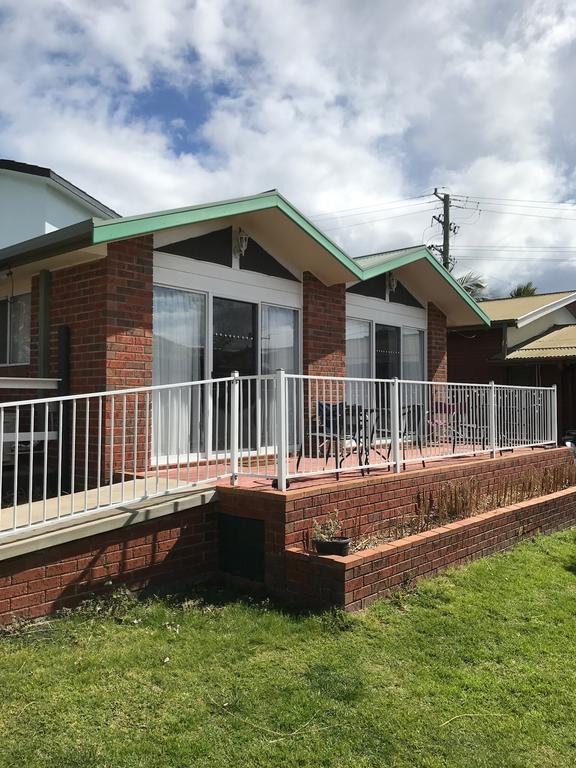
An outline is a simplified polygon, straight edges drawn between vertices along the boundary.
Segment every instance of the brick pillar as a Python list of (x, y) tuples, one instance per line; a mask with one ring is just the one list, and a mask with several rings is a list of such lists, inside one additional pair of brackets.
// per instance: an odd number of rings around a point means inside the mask
[(427, 358), (428, 380), (432, 381), (443, 382), (447, 381), (447, 339), (446, 316), (433, 304), (428, 302), (427, 323)]
[(106, 319), (106, 389), (113, 389), (148, 386), (152, 386), (152, 356), (153, 264), (153, 246), (151, 237), (140, 237), (109, 244), (106, 265), (105, 309)]
[(346, 318), (345, 284), (326, 286), (310, 273), (305, 271), (303, 278), (303, 374), (308, 375), (331, 376), (345, 376)]
[[(147, 236), (109, 243), (106, 262), (105, 319), (105, 348), (106, 390), (147, 387), (152, 385), (153, 303), (153, 237)], [(119, 449), (114, 451), (113, 467), (116, 473), (123, 471), (129, 476), (134, 471), (140, 472), (146, 469), (146, 443), (144, 439), (148, 412), (148, 425), (151, 432), (152, 420), (151, 413), (152, 401), (142, 393), (116, 397), (114, 404), (114, 440)], [(112, 414), (110, 399), (105, 417), (107, 425), (106, 434), (107, 438), (103, 458), (106, 469), (110, 466), (109, 455)], [(123, 434), (125, 439), (123, 453), (121, 447)], [(149, 441), (148, 446), (148, 460), (151, 454)]]

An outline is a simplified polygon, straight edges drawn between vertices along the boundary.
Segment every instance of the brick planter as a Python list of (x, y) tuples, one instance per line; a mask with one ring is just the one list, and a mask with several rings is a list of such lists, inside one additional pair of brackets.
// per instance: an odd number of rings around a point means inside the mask
[(366, 607), (379, 597), (390, 594), (395, 588), (411, 584), (414, 580), (437, 573), (450, 566), (459, 565), (510, 547), (521, 540), (539, 533), (550, 533), (576, 524), (576, 488), (570, 488), (565, 490), (491, 511), (345, 557), (321, 556), (293, 547), (287, 549), (286, 557), (287, 595), (292, 601), (316, 607), (339, 606), (351, 611)]

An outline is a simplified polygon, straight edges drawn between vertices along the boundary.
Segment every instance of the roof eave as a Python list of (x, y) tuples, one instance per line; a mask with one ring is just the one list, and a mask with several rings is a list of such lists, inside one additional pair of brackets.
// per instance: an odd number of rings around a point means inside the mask
[(7, 247), (0, 250), (0, 268), (14, 268), (83, 248), (93, 245), (93, 235), (94, 223), (92, 218), (54, 231)]
[(552, 312), (567, 306), (572, 303), (576, 302), (576, 292), (575, 292), (563, 298), (532, 311), (516, 319), (516, 326), (520, 328), (525, 326), (532, 322), (541, 318)]
[(407, 265), (419, 260), (424, 259), (440, 274), (478, 317), (482, 322), (483, 325), (490, 326), (491, 322), (490, 319), (480, 307), (468, 294), (444, 267), (439, 263), (425, 246), (414, 251), (392, 259), (386, 262), (363, 271), (362, 280), (366, 280)]

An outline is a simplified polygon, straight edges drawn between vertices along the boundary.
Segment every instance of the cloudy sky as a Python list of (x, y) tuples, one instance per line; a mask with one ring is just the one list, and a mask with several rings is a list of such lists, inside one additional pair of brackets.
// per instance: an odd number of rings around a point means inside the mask
[(430, 195), (435, 186), (454, 195), (453, 219), (461, 226), (453, 242), (458, 274), (474, 268), (487, 276), (492, 295), (504, 294), (517, 281), (532, 279), (540, 289), (576, 288), (576, 102), (576, 0), (252, 0), (0, 0), (0, 156), (49, 166), (124, 215), (278, 189), (353, 255), (420, 243), (440, 242), (438, 225), (430, 226), (437, 200)]

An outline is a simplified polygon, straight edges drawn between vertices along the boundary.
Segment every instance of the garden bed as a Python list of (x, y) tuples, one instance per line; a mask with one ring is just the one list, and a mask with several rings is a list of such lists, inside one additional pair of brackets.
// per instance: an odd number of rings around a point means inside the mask
[(565, 464), (546, 468), (531, 468), (512, 476), (505, 476), (487, 488), (475, 477), (445, 485), (435, 492), (417, 493), (413, 513), (387, 520), (380, 531), (352, 537), (350, 553), (359, 552), (415, 535), (423, 533), (456, 521), (463, 520), (488, 512), (570, 488), (576, 488), (576, 464)]
[(509, 548), (523, 539), (542, 533), (549, 533), (576, 524), (576, 486), (572, 486), (492, 510), (450, 521), (436, 527), (383, 543), (351, 554), (346, 557), (324, 556), (298, 548), (289, 548), (286, 553), (287, 595), (295, 601), (319, 607), (334, 605), (354, 610), (366, 607), (379, 597), (411, 584), (417, 579), (434, 574), (450, 566), (458, 565)]

